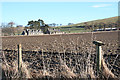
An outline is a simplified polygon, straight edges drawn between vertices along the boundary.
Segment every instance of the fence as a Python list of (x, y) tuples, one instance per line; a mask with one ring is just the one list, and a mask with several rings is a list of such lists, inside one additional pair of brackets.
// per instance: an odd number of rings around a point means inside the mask
[[(69, 53), (65, 52), (63, 53), (51, 52), (51, 53), (46, 52), (45, 53), (43, 49), (39, 51), (22, 51), (21, 43), (19, 46), (18, 44), (18, 51), (12, 50), (14, 51), (3, 51), (9, 53), (5, 56), (9, 56), (8, 61), (10, 61), (11, 62), (7, 64), (9, 64), (18, 60), (18, 68), (17, 68), (20, 74), (20, 76), (22, 76), (21, 73), (25, 73), (23, 74), (27, 75), (23, 77), (26, 78), (26, 76), (30, 77), (37, 78), (48, 76), (55, 78), (61, 78), (63, 77), (72, 78), (76, 77), (81, 78), (89, 78), (102, 77), (98, 74), (103, 70), (103, 72), (109, 73), (107, 74), (107, 78), (109, 76), (113, 78), (115, 77), (113, 73), (109, 70), (105, 64), (104, 60), (102, 60), (102, 54), (101, 56), (102, 51), (101, 47), (102, 43), (98, 41), (95, 41), (92, 43), (96, 44), (97, 51), (98, 55), (95, 54), (97, 53), (94, 53), (90, 55), (88, 55), (90, 54), (85, 52), (84, 54), (80, 53)], [(27, 66), (24, 70), (27, 69), (27, 71), (23, 71), (23, 68), (26, 64)], [(18, 59), (17, 60), (17, 55), (18, 55)], [(96, 56), (97, 56), (97, 60), (96, 61)], [(103, 69), (100, 68), (104, 67), (103, 68)], [(11, 66), (13, 66), (12, 64)]]
[[(7, 77), (16, 78), (22, 76), (22, 78), (39, 78), (48, 76), (46, 77), (49, 78), (74, 78), (72, 77), (81, 78), (93, 78), (104, 77), (105, 75), (99, 76), (101, 75), (97, 75), (103, 72), (107, 72), (102, 74), (107, 74), (107, 77), (112, 76), (110, 77), (115, 77), (111, 74), (111, 70), (117, 77), (120, 77), (119, 75), (120, 69), (120, 56), (118, 52), (117, 53), (118, 36), (118, 32), (103, 32), (101, 33), (97, 33), (75, 34), (56, 35), (32, 36), (22, 36), (8, 37), (4, 37), (2, 38), (3, 50), (3, 54), (5, 55), (3, 59), (3, 71), (5, 72), (5, 76)], [(100, 64), (102, 69), (100, 71), (97, 71), (97, 60), (96, 49), (97, 47), (91, 42), (95, 40), (99, 40), (105, 43), (104, 47), (103, 45), (102, 47), (105, 54), (103, 54), (103, 58), (101, 62), (99, 62), (103, 64)], [(20, 67), (18, 69), (19, 64), (18, 64), (18, 59), (20, 56), (18, 58), (18, 53), (17, 44), (18, 44), (21, 43), (22, 45), (22, 60), (19, 60), (20, 61), (22, 61), (22, 70), (20, 70), (22, 73), (18, 72)], [(97, 59), (101, 59), (101, 56), (100, 58)]]

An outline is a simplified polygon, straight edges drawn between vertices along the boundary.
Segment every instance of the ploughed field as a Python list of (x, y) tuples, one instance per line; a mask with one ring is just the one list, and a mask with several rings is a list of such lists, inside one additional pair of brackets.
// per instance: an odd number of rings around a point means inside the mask
[[(63, 77), (67, 77), (69, 78), (71, 76), (75, 77), (76, 76), (83, 77), (87, 77), (86, 73), (87, 74), (91, 74), (87, 72), (89, 72), (90, 71), (88, 67), (90, 67), (95, 75), (96, 75), (96, 51), (95, 45), (91, 42), (95, 40), (101, 41), (106, 44), (102, 46), (103, 54), (103, 56), (107, 65), (112, 72), (118, 77), (120, 77), (120, 51), (119, 53), (120, 48), (119, 44), (120, 42), (119, 35), (120, 31), (111, 31), (109, 32), (91, 32), (87, 33), (69, 34), (64, 34), (48, 35), (28, 36), (16, 36), (2, 37), (2, 49), (5, 55), (7, 61), (10, 66), (14, 66), (11, 63), (16, 61), (17, 59), (17, 45), (20, 44), (22, 45), (23, 55), (23, 62), (27, 65), (27, 69), (30, 71), (30, 75), (33, 77), (38, 77), (42, 76), (47, 75), (54, 77), (60, 77), (60, 75)], [(43, 50), (43, 54), (42, 52)]]

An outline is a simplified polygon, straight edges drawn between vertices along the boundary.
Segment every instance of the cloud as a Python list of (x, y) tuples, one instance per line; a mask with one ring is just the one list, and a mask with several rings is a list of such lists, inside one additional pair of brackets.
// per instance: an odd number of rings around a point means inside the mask
[(100, 4), (98, 5), (94, 5), (91, 7), (97, 8), (110, 6), (113, 4)]

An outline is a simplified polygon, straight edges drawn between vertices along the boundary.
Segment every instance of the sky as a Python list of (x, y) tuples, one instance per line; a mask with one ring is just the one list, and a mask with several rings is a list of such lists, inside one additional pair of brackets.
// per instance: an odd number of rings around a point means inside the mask
[(53, 23), (67, 25), (69, 23), (75, 23), (73, 24), (89, 21), (94, 20), (107, 18), (112, 17), (118, 16), (118, 2), (16, 2), (12, 1), (14, 2), (2, 2), (0, 8), (1, 6), (1, 11), (2, 23), (7, 23), (12, 21), (16, 23), (16, 25), (22, 25), (26, 26), (28, 22), (29, 21), (34, 20), (32, 21), (37, 21), (39, 19), (43, 19), (46, 24), (50, 24)]

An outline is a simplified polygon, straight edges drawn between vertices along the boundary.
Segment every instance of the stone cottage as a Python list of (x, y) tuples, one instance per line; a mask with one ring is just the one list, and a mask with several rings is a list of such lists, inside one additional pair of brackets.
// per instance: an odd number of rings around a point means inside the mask
[(33, 29), (27, 29), (23, 31), (22, 34), (23, 35), (40, 35), (44, 33), (40, 30), (42, 29), (37, 30)]
[[(23, 35), (40, 35), (44, 34), (42, 30), (40, 28), (39, 30), (33, 29), (27, 29), (23, 31), (22, 34)], [(46, 34), (63, 34), (65, 32), (61, 32), (60, 29), (48, 29), (48, 32), (50, 32)]]

